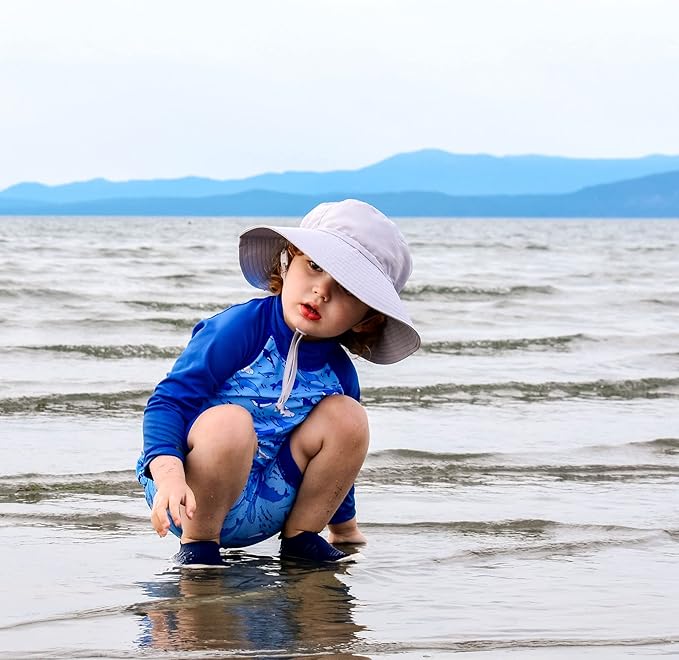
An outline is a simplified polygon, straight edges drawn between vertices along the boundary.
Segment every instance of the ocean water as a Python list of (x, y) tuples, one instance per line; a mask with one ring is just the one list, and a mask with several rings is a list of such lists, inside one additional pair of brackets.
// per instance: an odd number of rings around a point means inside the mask
[(196, 321), (256, 294), (241, 277), (237, 262), (237, 233), (252, 223), (294, 224), (288, 219), (160, 218), (2, 218), (0, 232), (0, 658), (449, 657), (464, 653), (473, 658), (673, 657), (679, 654), (679, 221), (399, 219), (414, 253), (415, 271), (403, 295), (423, 338), (422, 350), (397, 366), (377, 366), (357, 361), (372, 432), (371, 450), (357, 482), (359, 521), (369, 540), (360, 563), (339, 568), (304, 568), (280, 564), (275, 539), (228, 555), (229, 568), (217, 574), (194, 575), (166, 570), (177, 540), (157, 538), (149, 524), (147, 507), (132, 472), (141, 444), (140, 419), (147, 396), (184, 346)]

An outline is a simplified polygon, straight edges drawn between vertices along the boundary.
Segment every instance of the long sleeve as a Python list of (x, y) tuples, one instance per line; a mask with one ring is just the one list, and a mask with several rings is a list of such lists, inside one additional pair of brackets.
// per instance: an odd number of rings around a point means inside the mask
[(260, 307), (267, 299), (258, 299), (229, 309), (197, 324), (186, 348), (177, 360), (169, 374), (158, 384), (149, 400), (145, 410), (143, 428), (144, 442), (142, 470), (149, 477), (148, 465), (156, 456), (167, 455), (175, 456), (183, 460), (187, 453), (186, 436), (190, 427), (210, 399), (227, 378), (254, 359), (261, 346), (261, 320)]

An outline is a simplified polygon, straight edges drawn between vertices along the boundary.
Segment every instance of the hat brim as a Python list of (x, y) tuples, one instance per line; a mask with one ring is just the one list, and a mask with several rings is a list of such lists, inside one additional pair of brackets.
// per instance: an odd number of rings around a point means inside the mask
[(263, 225), (250, 228), (240, 235), (239, 255), (240, 265), (247, 282), (258, 288), (268, 291), (271, 272), (276, 256), (282, 250), (282, 243), (288, 241), (310, 257), (342, 286), (364, 303), (387, 317), (387, 321), (381, 337), (365, 358), (373, 363), (388, 364), (400, 361), (420, 348), (421, 340), (394, 286), (378, 265), (336, 234), (316, 228), (310, 229), (295, 227), (272, 227)]

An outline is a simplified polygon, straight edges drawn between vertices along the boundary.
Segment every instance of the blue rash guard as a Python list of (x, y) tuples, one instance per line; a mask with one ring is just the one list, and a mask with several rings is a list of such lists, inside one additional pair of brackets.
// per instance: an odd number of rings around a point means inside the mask
[[(285, 361), (293, 334), (284, 321), (280, 296), (269, 296), (234, 306), (196, 325), (189, 343), (165, 379), (159, 383), (149, 400), (144, 415), (144, 447), (137, 464), (137, 476), (145, 491), (150, 505), (155, 491), (148, 465), (154, 458), (164, 455), (174, 456), (184, 461), (188, 451), (187, 437), (193, 423), (202, 412), (215, 405), (234, 404), (242, 406), (251, 414), (258, 441), (258, 452), (254, 459), (251, 474), (264, 474), (278, 457), (284, 442), (287, 453), (288, 474), (296, 470), (286, 441), (294, 429), (305, 420), (315, 405), (328, 395), (345, 394), (359, 401), (360, 390), (356, 371), (348, 355), (336, 340), (302, 341), (298, 350), (298, 366), (294, 387), (281, 412), (275, 406), (281, 392)], [(233, 534), (236, 522), (228, 526), (229, 516), (240, 524), (241, 520), (233, 508), (224, 524), (232, 531), (228, 534), (223, 530), (223, 545), (248, 545), (279, 531), (270, 520), (264, 521), (261, 532), (257, 531), (256, 517), (270, 518), (269, 512), (258, 510), (251, 501), (247, 515), (250, 520), (247, 542)], [(337, 524), (355, 517), (354, 492), (353, 487), (330, 521)], [(286, 488), (287, 508), (292, 505), (301, 474), (288, 479), (283, 468), (283, 477), (293, 489)], [(249, 488), (260, 488), (262, 479), (252, 478), (234, 508), (238, 507)], [(273, 495), (265, 499), (275, 502), (279, 500)]]

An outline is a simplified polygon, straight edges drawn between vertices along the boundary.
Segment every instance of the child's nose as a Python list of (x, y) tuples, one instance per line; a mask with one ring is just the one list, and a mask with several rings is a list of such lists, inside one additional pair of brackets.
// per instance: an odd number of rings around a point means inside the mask
[(315, 281), (313, 290), (315, 294), (327, 301), (330, 297), (334, 281), (327, 273), (322, 273)]

